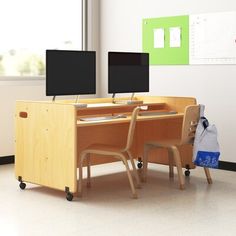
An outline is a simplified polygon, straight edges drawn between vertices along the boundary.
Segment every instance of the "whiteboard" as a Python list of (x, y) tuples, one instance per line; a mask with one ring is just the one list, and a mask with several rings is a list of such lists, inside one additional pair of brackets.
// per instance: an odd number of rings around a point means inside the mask
[(189, 22), (190, 29), (189, 36), (189, 43), (190, 47), (189, 56), (189, 60), (190, 64), (236, 64), (236, 12), (222, 12), (218, 13), (214, 13), (202, 14), (190, 15)]

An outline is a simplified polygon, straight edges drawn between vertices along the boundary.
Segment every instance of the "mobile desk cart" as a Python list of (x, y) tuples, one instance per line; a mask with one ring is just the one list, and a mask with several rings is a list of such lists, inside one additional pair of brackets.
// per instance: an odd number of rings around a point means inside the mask
[[(27, 182), (60, 190), (65, 191), (67, 200), (72, 201), (74, 193), (77, 193), (77, 173), (78, 159), (80, 152), (92, 143), (98, 143), (111, 144), (121, 146), (125, 143), (131, 112), (138, 104), (112, 104), (112, 98), (98, 98), (96, 99), (81, 99), (82, 102), (89, 105), (85, 108), (79, 108), (71, 101), (65, 101), (59, 100), (55, 102), (39, 101), (16, 101), (16, 108), (15, 119), (16, 135), (15, 166), (15, 174), (20, 183), (20, 188), (24, 189)], [(186, 106), (196, 104), (195, 98), (173, 97), (165, 97), (146, 96), (134, 98), (137, 100), (142, 100), (143, 113), (147, 113), (155, 111), (165, 112), (174, 110), (178, 113), (176, 114), (138, 116), (132, 150), (134, 157), (139, 158), (139, 167), (142, 167), (143, 146), (146, 141), (151, 140), (161, 140), (167, 138), (178, 138), (181, 134), (181, 128), (184, 110)], [(163, 150), (155, 150), (150, 152), (149, 158), (149, 162), (164, 164), (168, 164), (167, 153)], [(179, 151), (185, 155), (181, 165), (188, 169), (193, 168), (192, 159), (192, 145), (186, 145)], [(80, 118), (85, 117), (116, 115), (117, 114), (124, 114), (128, 117), (116, 119), (97, 121), (81, 121)], [(117, 160), (113, 158), (97, 158), (93, 155), (91, 159), (93, 165), (111, 162)], [(120, 100), (125, 100), (128, 98), (120, 98)]]

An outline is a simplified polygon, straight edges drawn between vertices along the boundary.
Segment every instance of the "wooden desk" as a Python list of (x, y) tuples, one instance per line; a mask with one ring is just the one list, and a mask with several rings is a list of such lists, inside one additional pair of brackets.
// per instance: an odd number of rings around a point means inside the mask
[[(96, 142), (116, 145), (121, 146), (125, 144), (126, 140), (127, 131), (130, 119), (129, 115), (136, 105), (112, 104), (112, 98), (97, 99), (85, 99), (81, 101), (88, 104), (87, 108), (77, 108), (72, 101), (41, 102), (33, 101), (17, 101), (15, 117), (16, 129), (15, 176), (19, 180), (65, 191), (66, 189), (73, 193), (77, 192), (77, 158), (82, 150), (92, 143)], [(134, 156), (142, 158), (143, 152), (143, 143), (149, 140), (161, 140), (167, 138), (178, 138), (180, 135), (184, 108), (188, 105), (196, 104), (195, 98), (167, 97), (156, 97), (146, 96), (135, 98), (144, 101), (143, 106), (148, 107), (148, 111), (176, 110), (178, 114), (155, 116), (139, 116), (135, 132), (134, 143), (132, 149)], [(79, 117), (112, 115), (121, 113), (127, 114), (127, 118), (121, 118), (114, 120), (90, 122), (80, 121)], [(150, 156), (150, 162), (168, 164), (168, 159), (164, 150), (153, 151)], [(182, 163), (184, 168), (187, 164), (193, 169), (192, 158), (192, 147), (188, 145), (179, 150), (184, 153)], [(92, 157), (92, 164), (96, 164), (107, 163), (116, 160), (108, 157), (100, 158)]]

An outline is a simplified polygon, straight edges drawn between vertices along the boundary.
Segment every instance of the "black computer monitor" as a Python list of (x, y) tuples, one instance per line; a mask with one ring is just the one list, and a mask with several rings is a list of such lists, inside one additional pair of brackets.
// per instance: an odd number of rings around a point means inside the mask
[(96, 52), (92, 51), (79, 51), (57, 50), (46, 50), (46, 96), (71, 95), (94, 94), (96, 93)]
[(149, 92), (149, 53), (142, 53), (120, 52), (109, 52), (108, 55), (108, 93), (126, 93), (145, 92)]

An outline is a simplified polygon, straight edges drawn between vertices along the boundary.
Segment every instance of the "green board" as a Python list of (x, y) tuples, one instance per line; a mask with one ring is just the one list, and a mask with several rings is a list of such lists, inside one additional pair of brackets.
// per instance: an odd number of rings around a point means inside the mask
[[(184, 65), (189, 64), (189, 18), (188, 14), (183, 16), (163, 17), (159, 18), (155, 18), (143, 19), (143, 52), (147, 52), (150, 53), (150, 65)], [(170, 38), (170, 29), (174, 28), (180, 29), (180, 44), (178, 47), (174, 47), (171, 45), (173, 42)], [(154, 32), (158, 29), (162, 29), (164, 34), (163, 41), (163, 47), (158, 47), (154, 46)]]

